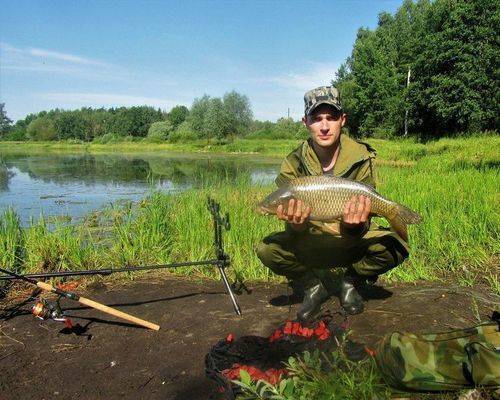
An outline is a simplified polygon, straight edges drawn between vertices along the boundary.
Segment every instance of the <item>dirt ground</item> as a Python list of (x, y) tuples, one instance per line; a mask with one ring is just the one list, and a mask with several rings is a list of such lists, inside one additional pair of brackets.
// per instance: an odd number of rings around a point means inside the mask
[[(157, 399), (168, 400), (219, 399), (213, 383), (204, 376), (204, 356), (217, 341), (231, 333), (237, 335), (268, 335), (281, 323), (294, 317), (297, 305), (277, 305), (279, 296), (287, 294), (286, 284), (250, 284), (251, 293), (238, 295), (238, 300), (243, 312), (243, 317), (236, 316), (221, 283), (214, 281), (168, 277), (160, 279), (134, 281), (119, 285), (98, 283), (76, 291), (80, 294), (160, 325), (162, 329), (157, 332), (128, 324), (95, 310), (87, 308), (70, 300), (63, 300), (61, 304), (74, 323), (86, 327), (85, 335), (65, 334), (60, 331), (65, 327), (61, 322), (37, 320), (29, 313), (33, 302), (22, 304), (22, 298), (4, 305), (0, 317), (0, 399)], [(474, 325), (481, 317), (484, 321), (494, 308), (499, 308), (499, 300), (484, 287), (466, 288), (440, 284), (419, 283), (376, 286), (363, 293), (367, 300), (365, 313), (349, 318), (353, 338), (371, 345), (383, 335), (395, 330), (404, 330), (416, 332), (437, 331)], [(333, 313), (339, 309), (338, 300), (334, 297), (326, 305)]]

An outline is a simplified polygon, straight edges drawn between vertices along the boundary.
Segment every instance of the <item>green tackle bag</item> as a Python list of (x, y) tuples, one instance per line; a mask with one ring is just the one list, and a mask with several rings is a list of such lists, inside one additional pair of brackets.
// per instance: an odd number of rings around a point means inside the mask
[(499, 324), (495, 322), (489, 322), (470, 328), (443, 333), (418, 335), (409, 333), (395, 332), (384, 337), (378, 346), (375, 356), (376, 361), (380, 371), (387, 384), (397, 388), (406, 390), (429, 391), (455, 390), (473, 386), (481, 386), (491, 388), (500, 387), (500, 339)]

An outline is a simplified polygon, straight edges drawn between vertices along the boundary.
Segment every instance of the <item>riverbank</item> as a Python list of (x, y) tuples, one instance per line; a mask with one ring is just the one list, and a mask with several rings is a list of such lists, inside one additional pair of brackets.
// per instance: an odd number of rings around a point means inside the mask
[[(209, 258), (212, 254), (210, 215), (205, 207), (208, 194), (221, 203), (222, 211), (230, 214), (232, 226), (226, 237), (227, 251), (231, 256), (234, 275), (244, 280), (274, 280), (279, 279), (262, 266), (253, 251), (260, 239), (283, 226), (274, 219), (257, 215), (254, 210), (255, 204), (273, 189), (272, 185), (253, 184), (246, 176), (235, 180), (210, 180), (193, 189), (176, 194), (153, 192), (137, 203), (116, 204), (88, 215), (82, 221), (71, 223), (43, 218), (33, 221), (28, 227), (21, 227), (15, 211), (7, 210), (0, 217), (0, 265), (26, 272), (49, 270), (85, 269), (113, 266), (161, 263)], [(421, 213), (424, 223), (409, 228), (411, 255), (404, 265), (387, 274), (386, 280), (412, 282), (420, 280), (450, 279), (462, 285), (472, 286), (478, 283), (486, 283), (493, 293), (500, 294), (498, 274), (500, 247), (499, 242), (500, 217), (497, 211), (499, 178), (497, 149), (500, 144), (498, 137), (479, 137), (466, 139), (445, 139), (425, 145), (409, 141), (370, 141), (379, 152), (379, 165), (377, 169), (378, 190), (387, 197), (396, 200)], [(216, 277), (211, 270), (182, 269), (179, 274)]]
[[(0, 141), (0, 151), (11, 154), (20, 153), (37, 153), (56, 152), (79, 153), (148, 153), (162, 152), (238, 154), (243, 153), (282, 157), (298, 146), (301, 140), (279, 139), (244, 139), (238, 138), (231, 142), (208, 144), (206, 140), (198, 140), (187, 143), (178, 142), (174, 143), (167, 142), (153, 143), (142, 140), (134, 141), (122, 141), (103, 144), (70, 140), (66, 141), (55, 141), (39, 142), (25, 141), (21, 142), (9, 141)], [(445, 138), (425, 143), (419, 142), (413, 138), (388, 140), (384, 139), (366, 139), (365, 142), (370, 144), (377, 150), (378, 156), (377, 161), (382, 163), (393, 162), (410, 163), (428, 155), (438, 155), (443, 153), (447, 156), (455, 156), (457, 162), (463, 161), (490, 164), (497, 167), (500, 162), (497, 150), (500, 143), (500, 136), (492, 133), (477, 136), (454, 138)]]
[(168, 152), (223, 153), (230, 154), (237, 153), (260, 154), (272, 156), (281, 156), (285, 155), (298, 145), (299, 140), (273, 140), (261, 139), (255, 140), (237, 139), (232, 142), (221, 144), (208, 144), (206, 140), (191, 141), (187, 143), (178, 142), (174, 143), (165, 142), (161, 143), (153, 143), (145, 141), (126, 141), (103, 144), (89, 142), (71, 141), (45, 142), (20, 142), (6, 141), (0, 142), (1, 150), (10, 153), (19, 153), (58, 152), (79, 153), (83, 152), (94, 153), (112, 153), (116, 152), (125, 153)]

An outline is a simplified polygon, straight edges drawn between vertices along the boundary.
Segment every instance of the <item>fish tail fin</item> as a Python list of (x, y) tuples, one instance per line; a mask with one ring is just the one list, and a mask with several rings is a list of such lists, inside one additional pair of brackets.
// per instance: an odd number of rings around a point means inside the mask
[(408, 241), (407, 224), (413, 224), (420, 223), (422, 220), (421, 216), (417, 213), (402, 205), (395, 203), (393, 215), (391, 218), (388, 218), (390, 225), (403, 240)]

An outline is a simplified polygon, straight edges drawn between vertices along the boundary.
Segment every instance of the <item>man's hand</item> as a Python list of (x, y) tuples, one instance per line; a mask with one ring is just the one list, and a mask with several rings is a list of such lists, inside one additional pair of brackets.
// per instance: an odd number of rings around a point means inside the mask
[(365, 224), (368, 220), (371, 209), (371, 198), (361, 195), (359, 197), (353, 196), (346, 204), (344, 208), (342, 221), (345, 227), (350, 230), (354, 230), (361, 229)]
[(277, 211), (277, 215), (280, 220), (287, 221), (294, 230), (299, 232), (304, 230), (307, 225), (307, 221), (311, 212), (311, 207), (304, 207), (301, 200), (291, 199), (288, 204), (288, 208), (286, 209), (281, 205), (278, 206)]

